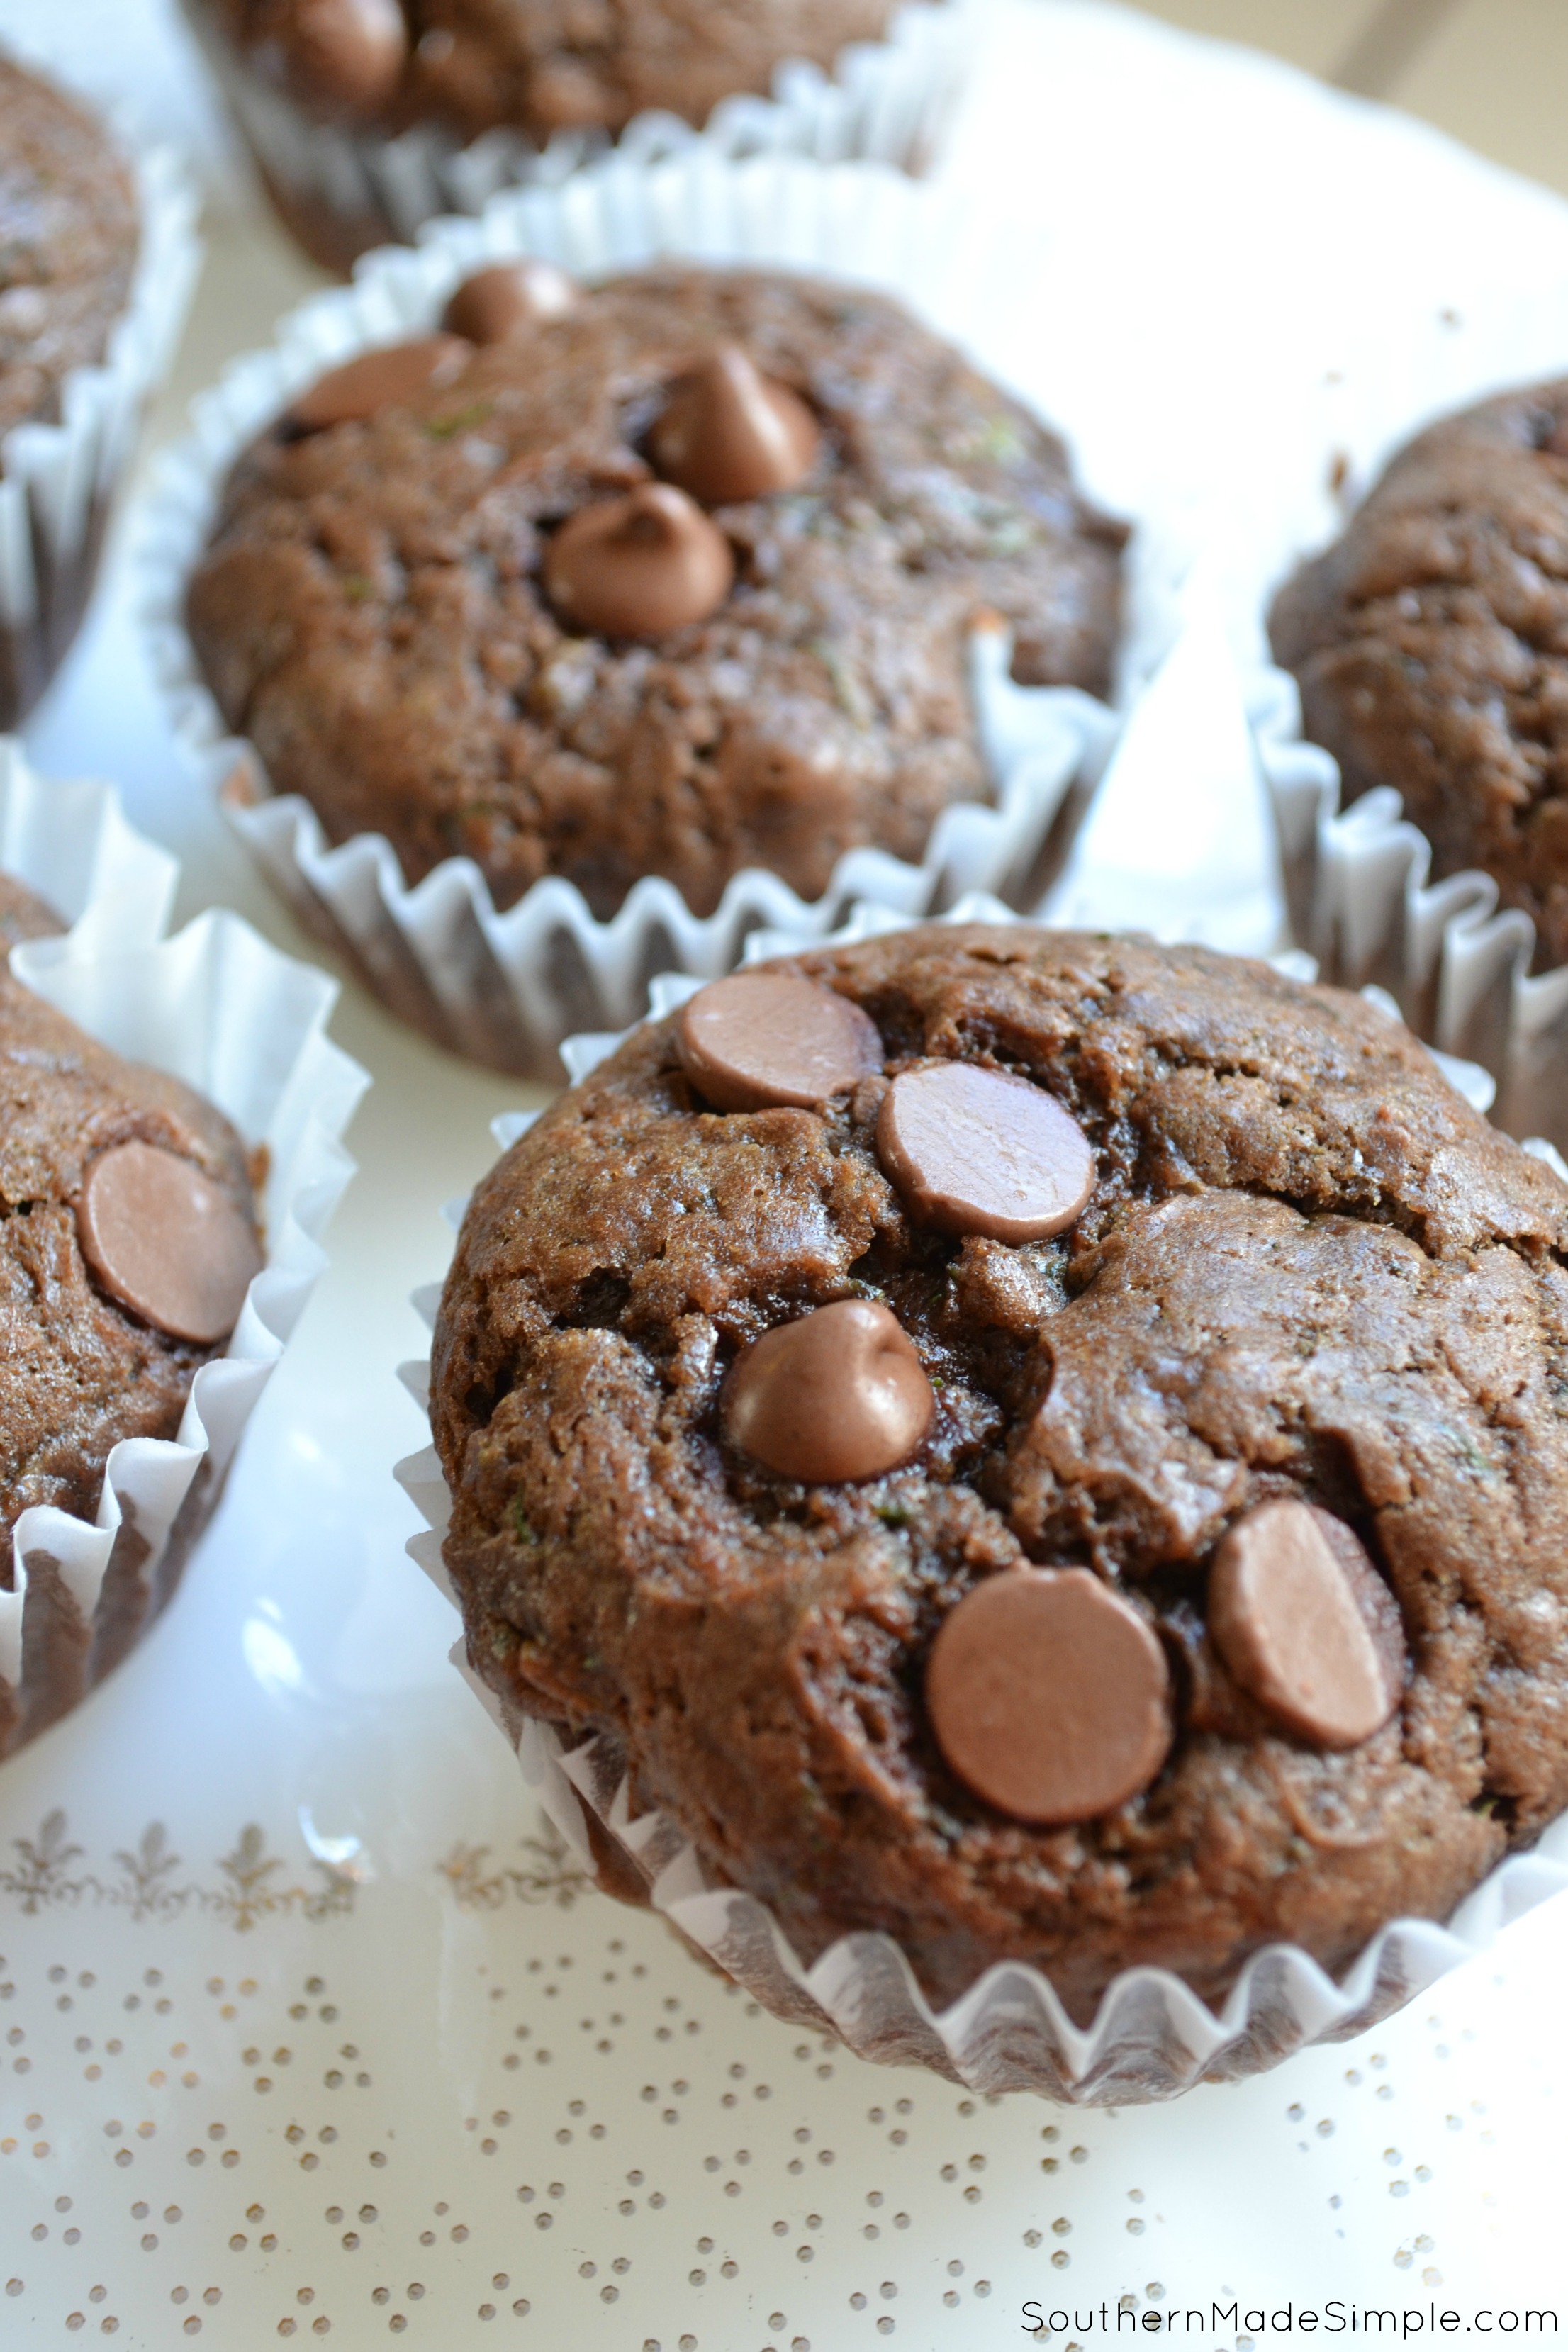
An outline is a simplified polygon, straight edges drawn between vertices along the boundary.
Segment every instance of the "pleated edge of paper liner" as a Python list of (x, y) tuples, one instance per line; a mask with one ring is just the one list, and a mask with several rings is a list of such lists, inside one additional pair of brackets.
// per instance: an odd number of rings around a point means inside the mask
[(605, 131), (560, 131), (542, 150), (523, 133), (499, 127), (467, 143), (437, 126), (417, 125), (394, 138), (315, 121), (252, 68), (196, 0), (182, 0), (184, 12), (271, 197), (294, 236), (324, 266), (345, 275), (356, 256), (387, 242), (413, 242), (428, 222), (447, 215), (479, 215), (496, 196), (524, 186), (552, 187), (613, 152), (640, 163), (668, 158), (700, 140), (725, 157), (794, 153), (823, 163), (867, 160), (917, 175), (933, 165), (964, 86), (966, 62), (984, 29), (985, 0), (910, 0), (895, 13), (882, 39), (847, 45), (828, 69), (803, 60), (784, 60), (774, 68), (770, 96), (739, 94), (721, 100), (700, 130), (670, 112), (652, 110), (636, 117), (612, 141)]
[[(48, 1505), (21, 1512), (13, 1528), (13, 1590), (0, 1592), (0, 1756), (14, 1753), (80, 1702), (139, 1642), (171, 1595), (197, 1538), (216, 1508), (246, 1425), (327, 1262), (321, 1237), (354, 1168), (341, 1140), (369, 1076), (324, 1034), (338, 988), (327, 975), (280, 952), (235, 913), (210, 908), (173, 937), (161, 936), (178, 868), (119, 820), (132, 850), (103, 860), (103, 888), (67, 934), (24, 943), (11, 952), (14, 975), (116, 1051), (181, 1076), (225, 1111), (248, 1147), (264, 1149), (263, 1221), (267, 1264), (252, 1282), (226, 1350), (195, 1371), (176, 1439), (123, 1439), (110, 1451), (93, 1521)], [(158, 880), (165, 894), (152, 934), (127, 915), (126, 875)], [(0, 818), (8, 806), (4, 760), (0, 757)]]
[(0, 440), (0, 636), (8, 641), (20, 715), (37, 700), (64, 657), (91, 594), (110, 509), (132, 465), (145, 409), (164, 381), (182, 331), (200, 267), (199, 193), (182, 156), (169, 145), (134, 148), (123, 125), (110, 119), (104, 125), (134, 173), (142, 233), (127, 306), (112, 328), (103, 361), (70, 371), (61, 382), (58, 422), (22, 422)]

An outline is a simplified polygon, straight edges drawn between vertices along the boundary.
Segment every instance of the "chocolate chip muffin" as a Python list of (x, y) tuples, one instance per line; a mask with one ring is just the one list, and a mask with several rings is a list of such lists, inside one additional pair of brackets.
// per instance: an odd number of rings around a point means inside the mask
[(868, 842), (916, 860), (941, 810), (989, 791), (966, 676), (969, 629), (988, 610), (1015, 624), (1018, 677), (1104, 691), (1114, 658), (1123, 530), (1078, 497), (1056, 437), (887, 299), (779, 274), (659, 268), (584, 292), (528, 264), (488, 272), (456, 291), (442, 332), (352, 362), (305, 393), (235, 467), (187, 604), (194, 646), (226, 719), (255, 742), (277, 790), (304, 794), (333, 840), (384, 833), (412, 882), (455, 855), (473, 858), (503, 908), (545, 875), (565, 876), (606, 917), (642, 875), (664, 875), (704, 914), (739, 869), (760, 865), (816, 898), (845, 850)]
[[(49, 1504), (88, 1519), (95, 1517), (108, 1454), (121, 1438), (176, 1436), (194, 1375), (227, 1340), (261, 1259), (247, 1154), (226, 1119), (178, 1079), (121, 1059), (7, 973), (0, 977), (0, 1586), (12, 1586), (12, 1528), (30, 1506)], [(7, 878), (0, 891), (0, 935), (8, 944), (62, 928), (34, 895)]]
[(1395, 1916), (1437, 1916), (1568, 1804), (1568, 1200), (1557, 1179), (1468, 1109), (1411, 1037), (1353, 998), (1205, 950), (1031, 929), (929, 927), (763, 966), (703, 990), (679, 1016), (647, 1023), (502, 1159), (469, 1204), (435, 1335), (432, 1423), (454, 1503), (447, 1551), (475, 1666), (512, 1706), (624, 1751), (635, 1803), (673, 1815), (716, 1874), (765, 1901), (806, 1960), (853, 1930), (886, 1930), (943, 2003), (1004, 1959), (1042, 1968), (1080, 2021), (1118, 1970), (1157, 1963), (1215, 1998), (1259, 1947), (1284, 1938), (1337, 1969)]
[[(47, 83), (0, 57), (0, 476), (5, 472), (3, 437), (22, 425), (59, 423), (63, 383), (71, 371), (103, 361), (114, 325), (126, 312), (140, 239), (137, 199), (130, 171), (93, 118)], [(62, 557), (34, 502), (30, 552), (35, 576), (32, 617), (0, 628), (0, 729), (13, 728), (37, 700), (75, 633), (91, 585), (106, 512), (101, 500), (90, 508), (82, 541)]]
[(130, 171), (91, 116), (48, 84), (0, 56), (0, 437), (21, 423), (58, 419), (61, 383), (70, 371), (102, 360), (111, 328), (125, 310), (138, 245), (137, 206)]
[(419, 124), (437, 123), (467, 142), (498, 127), (521, 131), (542, 146), (560, 131), (618, 131), (638, 113), (658, 109), (700, 125), (725, 96), (767, 92), (778, 64), (802, 58), (827, 67), (848, 43), (880, 37), (893, 12), (893, 0), (195, 0), (202, 11), (248, 61), (312, 118), (395, 135)]
[(1433, 847), (1435, 877), (1479, 866), (1495, 878), (1504, 905), (1524, 910), (1537, 925), (1537, 970), (1568, 961), (1568, 380), (1504, 394), (1428, 428), (1397, 455), (1336, 545), (1301, 568), (1277, 597), (1269, 625), (1275, 656), (1299, 678), (1307, 733), (1335, 755), (1351, 800), (1377, 784), (1392, 785)]

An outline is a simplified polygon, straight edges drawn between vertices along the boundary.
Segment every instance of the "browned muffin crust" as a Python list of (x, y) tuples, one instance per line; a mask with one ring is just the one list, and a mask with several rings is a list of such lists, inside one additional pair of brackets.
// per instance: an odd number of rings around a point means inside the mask
[[(895, 0), (403, 0), (407, 36), (407, 62), (378, 104), (354, 110), (358, 126), (393, 134), (426, 121), (442, 124), (467, 141), (500, 126), (521, 131), (542, 145), (560, 130), (618, 130), (639, 112), (658, 109), (700, 125), (722, 98), (740, 93), (767, 94), (777, 64), (804, 58), (829, 68), (847, 44), (883, 35)], [(262, 59), (298, 40), (297, 0), (205, 0), (231, 39)], [(338, 113), (330, 89), (315, 94), (294, 77), (297, 96), (312, 112)]]
[(70, 371), (102, 360), (110, 330), (126, 307), (139, 237), (134, 190), (129, 171), (92, 117), (49, 85), (0, 57), (0, 436), (23, 422), (58, 420), (60, 383)]
[(1300, 570), (1276, 599), (1269, 624), (1275, 656), (1299, 677), (1307, 734), (1334, 754), (1352, 801), (1377, 783), (1395, 787), (1410, 817), (1433, 844), (1435, 877), (1479, 866), (1496, 878), (1504, 905), (1523, 909), (1537, 925), (1537, 970), (1568, 961), (1568, 380), (1507, 394), (1436, 425), (1398, 453), (1337, 544)]
[[(432, 1421), (455, 1505), (447, 1551), (477, 1669), (523, 1710), (622, 1743), (638, 1801), (673, 1813), (712, 1866), (770, 1903), (807, 1958), (848, 1930), (890, 1931), (939, 2000), (1005, 1958), (1039, 1964), (1081, 2019), (1118, 1969), (1159, 1963), (1217, 1996), (1258, 1946), (1286, 1937), (1338, 1968), (1396, 1915), (1442, 1916), (1509, 1848), (1528, 1843), (1568, 1801), (1568, 1204), (1557, 1180), (1468, 1109), (1409, 1036), (1347, 994), (1297, 986), (1253, 962), (1098, 936), (931, 927), (792, 961), (865, 1008), (881, 1030), (889, 1076), (921, 1056), (987, 1062), (1049, 1088), (1093, 1140), (1100, 1181), (1080, 1223), (1053, 1243), (957, 1242), (912, 1226), (873, 1148), (881, 1076), (826, 1109), (709, 1114), (692, 1096), (668, 1021), (647, 1024), (505, 1156), (475, 1193), (446, 1289), (435, 1347)], [(993, 1811), (954, 1779), (932, 1739), (921, 1685), (935, 1631), (976, 1580), (1026, 1560), (1090, 1568), (1157, 1629), (1175, 1675), (1177, 1737), (1164, 1769), (1140, 1797), (1079, 1827), (1034, 1830)], [(1296, 1738), (1237, 1688), (1208, 1633), (1205, 1587), (1216, 1546), (1246, 1510), (1294, 1496), (1352, 1527), (1396, 1599), (1411, 1664), (1400, 1711), (1362, 1746), (1327, 1755)], [(760, 1331), (851, 1294), (886, 1301), (940, 1385), (932, 1431), (910, 1465), (860, 1486), (791, 1486), (721, 1443), (716, 1400), (729, 1364)]]
[[(223, 1349), (174, 1340), (118, 1304), (96, 1283), (82, 1256), (76, 1205), (90, 1163), (111, 1147), (136, 1140), (161, 1147), (197, 1165), (255, 1222), (244, 1147), (223, 1115), (175, 1078), (122, 1060), (16, 980), (0, 975), (0, 1586), (12, 1583), (12, 1528), (24, 1509), (44, 1503), (92, 1517), (109, 1451), (123, 1437), (174, 1437), (195, 1370)], [(61, 929), (44, 904), (7, 877), (0, 899), (5, 942)]]
[[(280, 425), (237, 466), (187, 606), (193, 639), (226, 719), (254, 740), (279, 791), (303, 793), (334, 840), (384, 832), (413, 881), (452, 855), (473, 856), (503, 907), (547, 873), (573, 879), (602, 916), (645, 874), (668, 877), (700, 913), (713, 908), (731, 874), (755, 864), (818, 896), (843, 850), (868, 841), (917, 859), (942, 807), (988, 792), (966, 678), (968, 627), (986, 606), (1016, 622), (1018, 677), (1104, 691), (1114, 656), (1123, 532), (1075, 495), (1060, 443), (952, 352), (882, 297), (784, 276), (681, 268), (616, 280), (519, 341), (480, 349), (449, 388), (301, 436)], [(809, 402), (825, 432), (816, 467), (798, 489), (715, 511), (738, 562), (737, 586), (712, 617), (645, 644), (572, 634), (543, 598), (538, 569), (550, 533), (577, 509), (649, 478), (641, 448), (674, 380), (724, 340)]]

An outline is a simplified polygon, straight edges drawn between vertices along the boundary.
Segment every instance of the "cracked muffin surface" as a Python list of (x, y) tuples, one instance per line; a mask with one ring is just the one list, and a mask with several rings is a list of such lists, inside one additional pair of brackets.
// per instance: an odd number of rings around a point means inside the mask
[[(917, 861), (942, 809), (991, 793), (969, 688), (969, 630), (988, 611), (1013, 624), (1018, 679), (1107, 690), (1117, 641), (1123, 530), (1078, 496), (1056, 436), (885, 298), (784, 275), (679, 268), (613, 280), (514, 341), (479, 347), (445, 385), (303, 434), (283, 418), (237, 465), (188, 600), (188, 625), (205, 673), (229, 725), (254, 741), (277, 791), (302, 793), (333, 840), (385, 834), (412, 883), (454, 855), (472, 857), (501, 908), (549, 874), (575, 882), (597, 916), (611, 916), (641, 876), (668, 877), (698, 914), (711, 912), (732, 874), (760, 866), (815, 898), (846, 849), (869, 843)], [(688, 515), (733, 556), (735, 585), (709, 615), (639, 642), (565, 620), (541, 577), (565, 525), (654, 479), (648, 441), (677, 382), (721, 348), (736, 349), (809, 409), (821, 443), (799, 487)]]
[(250, 1176), (243, 1146), (223, 1114), (175, 1077), (119, 1057), (4, 970), (10, 944), (61, 930), (50, 908), (11, 877), (0, 877), (0, 1588), (12, 1583), (12, 1528), (23, 1510), (47, 1504), (90, 1519), (96, 1511), (108, 1454), (123, 1437), (174, 1438), (196, 1370), (224, 1348), (175, 1338), (109, 1294), (84, 1254), (79, 1227), (81, 1198), (93, 1164), (131, 1143), (149, 1146), (200, 1171), (254, 1224)]
[(1537, 926), (1536, 969), (1568, 962), (1568, 379), (1504, 394), (1432, 425), (1397, 454), (1335, 545), (1301, 567), (1277, 596), (1268, 624), (1275, 656), (1299, 679), (1306, 732), (1339, 761), (1348, 801), (1382, 783), (1401, 793), (1406, 814), (1433, 844), (1435, 879), (1479, 866), (1496, 880), (1503, 905), (1525, 911)]
[[(649, 1022), (553, 1106), (479, 1185), (466, 1219), (435, 1336), (432, 1422), (454, 1504), (446, 1551), (476, 1669), (513, 1706), (624, 1754), (637, 1804), (671, 1814), (714, 1872), (766, 1901), (806, 1960), (856, 1929), (892, 1934), (934, 2000), (951, 2000), (999, 1959), (1040, 1966), (1080, 2020), (1119, 1969), (1156, 1963), (1216, 1997), (1255, 1949), (1283, 1938), (1337, 1969), (1395, 1916), (1442, 1916), (1509, 1849), (1529, 1843), (1568, 1801), (1568, 1200), (1557, 1178), (1472, 1114), (1411, 1037), (1355, 999), (1208, 951), (1034, 929), (931, 926), (769, 966), (847, 998), (875, 1024), (884, 1064), (823, 1105), (714, 1111), (696, 1090), (676, 1018)], [(1090, 1818), (1042, 1826), (991, 1804), (952, 1769), (927, 1704), (932, 1645), (988, 1579), (1048, 1582), (1037, 1571), (1084, 1570), (1159, 1642), (1170, 1684), (1169, 1753), (1137, 1793)], [(1403, 1655), (1381, 1729), (1328, 1752), (1283, 1722), (1238, 1675), (1209, 1601), (1218, 1553), (1278, 1504), (1305, 1505), (1363, 1554)], [(952, 1060), (1028, 1081), (1070, 1115), (1093, 1148), (1093, 1192), (1067, 1231), (1025, 1243), (942, 1232), (913, 1213), (878, 1146), (890, 1087)], [(850, 1484), (784, 1478), (735, 1442), (733, 1368), (760, 1336), (850, 1298), (889, 1311), (917, 1352), (932, 1392), (929, 1427), (903, 1465)]]

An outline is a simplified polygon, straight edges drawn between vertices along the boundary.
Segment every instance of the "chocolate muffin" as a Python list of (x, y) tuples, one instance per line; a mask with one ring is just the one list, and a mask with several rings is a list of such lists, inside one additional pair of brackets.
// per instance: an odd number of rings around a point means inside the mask
[(1105, 691), (1115, 650), (1123, 530), (1076, 495), (1059, 441), (887, 299), (780, 274), (660, 268), (582, 292), (538, 264), (486, 272), (454, 295), (443, 333), (353, 362), (306, 392), (236, 466), (188, 600), (188, 627), (226, 719), (253, 740), (278, 791), (302, 793), (333, 840), (384, 833), (412, 882), (455, 855), (473, 858), (503, 908), (546, 874), (566, 877), (607, 917), (642, 875), (664, 875), (704, 914), (740, 868), (760, 865), (816, 898), (844, 850), (867, 842), (917, 860), (942, 809), (990, 790), (966, 678), (969, 629), (989, 609), (1016, 625), (1017, 677)]
[(446, 1552), (475, 1667), (514, 1706), (624, 1752), (635, 1806), (672, 1815), (716, 1874), (765, 1901), (806, 1960), (854, 1930), (886, 1930), (942, 2003), (1004, 1959), (1039, 1966), (1081, 2021), (1119, 1969), (1157, 1963), (1215, 1998), (1261, 1945), (1288, 1939), (1336, 1969), (1395, 1916), (1442, 1916), (1509, 1849), (1527, 1844), (1568, 1801), (1568, 1203), (1558, 1180), (1467, 1108), (1413, 1038), (1355, 999), (1215, 953), (1098, 935), (931, 926), (739, 973), (638, 1031), (502, 1158), (469, 1204), (435, 1335), (432, 1424), (454, 1503)]
[(1397, 455), (1335, 546), (1300, 570), (1276, 599), (1269, 624), (1275, 656), (1299, 678), (1307, 733), (1336, 756), (1351, 801), (1378, 783), (1398, 789), (1407, 814), (1433, 844), (1435, 877), (1479, 866), (1496, 879), (1503, 904), (1527, 912), (1537, 926), (1537, 970), (1568, 961), (1568, 380), (1507, 394), (1431, 426)]
[[(21, 425), (60, 422), (62, 384), (72, 371), (104, 360), (111, 331), (127, 308), (140, 238), (137, 200), (130, 171), (93, 118), (47, 83), (0, 57), (0, 475), (5, 474), (4, 436)], [(12, 728), (35, 702), (76, 631), (92, 581), (105, 514), (101, 502), (89, 511), (85, 538), (62, 562), (35, 521), (36, 615), (24, 625), (0, 627), (0, 728)]]
[[(7, 973), (0, 974), (0, 1586), (12, 1587), (12, 1530), (29, 1507), (50, 1504), (89, 1520), (95, 1516), (109, 1452), (124, 1437), (174, 1438), (196, 1370), (223, 1350), (261, 1260), (249, 1172), (242, 1143), (221, 1113), (174, 1077), (121, 1059)], [(61, 929), (48, 908), (8, 877), (0, 890), (0, 936), (8, 943)]]
[(419, 124), (436, 123), (468, 142), (498, 128), (515, 130), (542, 146), (559, 131), (617, 131), (638, 113), (658, 109), (700, 126), (721, 99), (737, 93), (766, 94), (778, 64), (802, 58), (827, 67), (849, 42), (879, 37), (893, 13), (894, 0), (196, 0), (205, 15), (253, 67), (317, 120), (395, 135)]
[(125, 309), (139, 243), (137, 207), (131, 173), (93, 118), (51, 86), (0, 56), (0, 437), (21, 423), (58, 420), (61, 383), (71, 370), (102, 361), (111, 329)]

